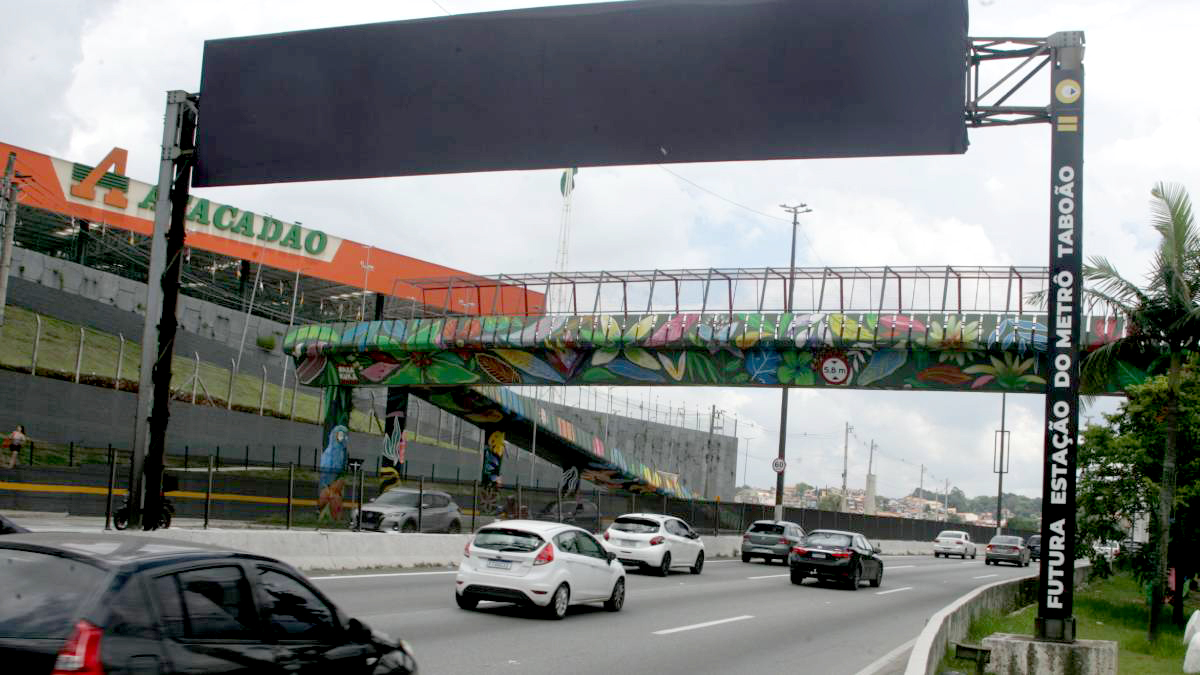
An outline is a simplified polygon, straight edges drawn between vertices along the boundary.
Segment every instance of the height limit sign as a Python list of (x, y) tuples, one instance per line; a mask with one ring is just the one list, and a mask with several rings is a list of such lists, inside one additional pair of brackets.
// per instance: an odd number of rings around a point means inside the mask
[(771, 466), (773, 471), (777, 473), (783, 473), (786, 467), (786, 461), (782, 458), (775, 458), (772, 462)]

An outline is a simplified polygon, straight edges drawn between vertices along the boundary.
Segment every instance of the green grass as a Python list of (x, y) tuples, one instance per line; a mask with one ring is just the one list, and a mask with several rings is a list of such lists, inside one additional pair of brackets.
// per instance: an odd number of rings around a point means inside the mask
[[(1078, 639), (1117, 641), (1119, 672), (1123, 675), (1150, 675), (1181, 671), (1186, 645), (1182, 644), (1182, 628), (1170, 623), (1170, 607), (1164, 608), (1158, 641), (1151, 645), (1146, 638), (1148, 615), (1147, 599), (1143, 588), (1128, 574), (1119, 574), (1105, 580), (1094, 582), (1076, 591), (1074, 608)], [(1036, 609), (1035, 604), (1007, 615), (993, 614), (982, 615), (972, 623), (965, 641), (977, 645), (986, 637), (994, 633), (1032, 634)], [(974, 662), (953, 658), (953, 648), (949, 647), (939, 671), (974, 672)], [(1200, 607), (1200, 600), (1194, 592), (1185, 603), (1185, 617)]]

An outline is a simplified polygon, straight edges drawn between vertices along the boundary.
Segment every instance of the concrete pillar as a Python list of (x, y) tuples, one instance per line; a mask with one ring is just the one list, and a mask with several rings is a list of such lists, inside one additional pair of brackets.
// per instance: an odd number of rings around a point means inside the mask
[(866, 492), (864, 504), (864, 511), (866, 515), (876, 515), (876, 476), (872, 474), (867, 475)]

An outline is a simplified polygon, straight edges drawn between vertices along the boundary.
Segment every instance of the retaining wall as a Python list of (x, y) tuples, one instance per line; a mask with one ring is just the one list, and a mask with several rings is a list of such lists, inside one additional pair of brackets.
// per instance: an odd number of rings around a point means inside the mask
[[(971, 622), (984, 613), (992, 611), (1010, 612), (1037, 601), (1038, 576), (1036, 570), (1028, 576), (997, 582), (976, 589), (934, 614), (928, 621), (913, 645), (904, 675), (934, 675), (951, 642), (962, 640), (967, 634)], [(1076, 562), (1073, 583), (1077, 587), (1087, 580), (1091, 567), (1090, 561), (1082, 560)]]

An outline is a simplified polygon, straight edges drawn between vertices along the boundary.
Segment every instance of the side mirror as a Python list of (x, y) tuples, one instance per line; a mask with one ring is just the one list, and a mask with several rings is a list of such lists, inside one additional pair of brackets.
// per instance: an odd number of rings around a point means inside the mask
[(355, 618), (351, 618), (348, 623), (347, 630), (347, 634), (352, 642), (359, 643), (368, 644), (372, 642), (373, 634), (370, 628), (366, 624)]
[(615, 553), (611, 551), (606, 551), (606, 558), (610, 564), (615, 561), (617, 557)]
[(880, 542), (876, 541), (877, 542), (872, 542), (872, 545), (875, 553), (882, 553), (882, 548)]

